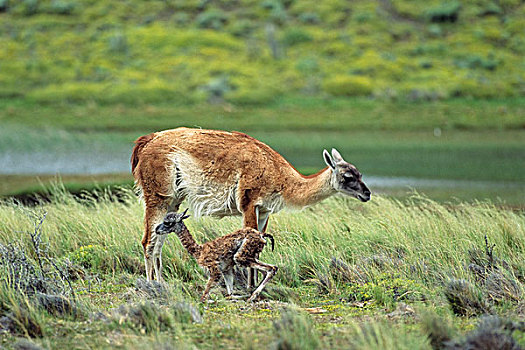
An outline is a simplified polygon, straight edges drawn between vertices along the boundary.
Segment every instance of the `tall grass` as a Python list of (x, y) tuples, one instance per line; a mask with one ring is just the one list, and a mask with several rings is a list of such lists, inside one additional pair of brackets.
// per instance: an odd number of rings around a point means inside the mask
[[(522, 213), (498, 208), (488, 203), (444, 205), (416, 195), (410, 201), (404, 202), (377, 197), (366, 205), (340, 196), (298, 212), (286, 211), (271, 216), (269, 229), (277, 240), (275, 253), (263, 252), (262, 259), (282, 266), (277, 281), (290, 287), (296, 286), (328, 266), (333, 257), (351, 264), (365, 264), (363, 258), (377, 256), (388, 258), (383, 266), (386, 270), (435, 282), (439, 276), (452, 275), (456, 277), (466, 277), (465, 266), (470, 248), (484, 248), (484, 236), (496, 244), (495, 253), (509, 264), (519, 266), (525, 259), (525, 218)], [(143, 209), (139, 200), (129, 189), (124, 191), (120, 202), (102, 198), (97, 200), (88, 197), (80, 201), (65, 193), (60, 194), (53, 202), (42, 207), (30, 209), (6, 202), (0, 206), (0, 242), (8, 242), (14, 239), (26, 241), (30, 238), (20, 235), (21, 231), (30, 230), (33, 225), (31, 211), (46, 211), (47, 215), (42, 236), (49, 241), (49, 251), (59, 256), (69, 256), (82, 247), (100, 255), (98, 263), (113, 272), (126, 267), (129, 261), (141, 261), (142, 253), (141, 245)], [(239, 217), (219, 219), (209, 218), (189, 218), (188, 225), (198, 241), (206, 241), (238, 229), (242, 223)], [(194, 266), (183, 250), (177, 238), (173, 235), (164, 248), (167, 278), (176, 278), (193, 273)], [(401, 268), (393, 261), (401, 257), (403, 262)], [(413, 266), (424, 266), (426, 270), (418, 272)]]
[[(428, 335), (436, 331), (420, 324), (411, 311), (398, 317), (395, 311), (401, 302), (411, 304), (418, 314), (422, 308), (445, 316), (459, 332), (475, 323), (469, 319), (481, 314), (471, 299), (480, 298), (483, 311), (514, 318), (523, 316), (524, 305), (525, 217), (522, 213), (496, 207), (489, 203), (444, 205), (416, 195), (410, 201), (404, 202), (378, 197), (365, 204), (346, 198), (336, 197), (299, 212), (282, 212), (271, 216), (269, 229), (276, 239), (276, 251), (264, 251), (260, 260), (279, 265), (279, 272), (269, 286), (265, 302), (253, 305), (231, 303), (223, 299), (218, 288), (212, 296), (213, 303), (204, 308), (203, 325), (182, 322), (173, 316), (173, 298), (197, 301), (206, 277), (174, 236), (170, 236), (163, 250), (165, 280), (175, 297), (166, 299), (167, 306), (147, 305), (147, 312), (142, 312), (145, 304), (125, 306), (111, 316), (110, 323), (93, 320), (97, 334), (81, 320), (71, 319), (58, 323), (34, 308), (24, 307), (43, 328), (43, 343), (55, 342), (68, 347), (74, 339), (62, 332), (54, 333), (50, 327), (61, 329), (77, 329), (84, 334), (94, 334), (84, 347), (100, 345), (118, 329), (123, 332), (121, 344), (134, 347), (139, 336), (151, 347), (159, 346), (159, 342), (207, 348), (249, 346), (256, 348), (280, 347), (287, 348), (320, 348), (326, 346), (337, 348), (429, 348)], [(144, 274), (141, 245), (143, 208), (137, 197), (130, 190), (124, 190), (118, 201), (102, 195), (96, 200), (88, 196), (82, 201), (58, 190), (53, 202), (36, 208), (26, 208), (7, 201), (0, 205), (0, 243), (17, 241), (30, 247), (30, 238), (20, 233), (33, 229), (33, 211), (48, 213), (42, 229), (42, 240), (48, 244), (48, 253), (61, 259), (68, 259), (80, 266), (91, 279), (81, 278), (74, 285), (87, 310), (98, 312), (126, 304), (130, 300), (152, 299), (138, 289), (128, 289)], [(241, 224), (240, 218), (192, 218), (186, 223), (198, 242), (203, 242), (238, 229)], [(281, 310), (282, 301), (296, 303), (298, 308), (313, 307), (313, 315)], [(461, 318), (454, 316), (447, 298), (466, 310)], [(473, 292), (457, 297), (454, 286)], [(13, 312), (15, 303), (9, 302), (2, 307)], [(141, 319), (119, 319), (129, 314)], [(7, 297), (11, 292), (3, 287), (0, 291)], [(368, 315), (377, 319), (363, 322)], [(494, 245), (489, 255), (485, 249)]]

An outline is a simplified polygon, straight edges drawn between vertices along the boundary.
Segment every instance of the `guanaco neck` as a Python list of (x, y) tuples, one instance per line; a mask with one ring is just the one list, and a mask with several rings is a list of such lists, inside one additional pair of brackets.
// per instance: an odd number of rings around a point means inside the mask
[(188, 252), (188, 253), (196, 259), (198, 259), (202, 250), (202, 246), (196, 243), (196, 242), (191, 234), (185, 225), (184, 226), (181, 232), (177, 232), (177, 236), (178, 236), (183, 246)]
[(300, 174), (297, 170), (293, 169), (290, 175), (286, 177), (288, 181), (284, 184), (283, 197), (287, 205), (294, 207), (302, 207), (314, 204), (330, 196), (336, 192), (331, 183), (332, 170), (328, 167), (326, 167), (314, 175), (306, 176)]

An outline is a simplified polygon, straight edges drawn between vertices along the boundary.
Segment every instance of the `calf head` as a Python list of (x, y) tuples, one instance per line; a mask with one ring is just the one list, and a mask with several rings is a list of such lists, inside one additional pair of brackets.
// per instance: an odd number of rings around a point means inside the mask
[(191, 215), (186, 215), (188, 208), (182, 213), (177, 213), (171, 212), (166, 215), (162, 223), (157, 226), (155, 230), (156, 234), (162, 235), (167, 234), (173, 232), (177, 234), (182, 232), (186, 227), (183, 221)]

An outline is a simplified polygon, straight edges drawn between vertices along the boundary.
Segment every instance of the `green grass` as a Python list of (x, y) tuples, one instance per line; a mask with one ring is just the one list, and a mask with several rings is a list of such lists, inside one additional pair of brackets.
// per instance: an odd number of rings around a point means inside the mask
[[(42, 327), (43, 337), (31, 340), (51, 349), (68, 347), (83, 348), (136, 347), (157, 348), (163, 344), (176, 344), (180, 347), (217, 348), (266, 348), (288, 343), (289, 348), (405, 348), (430, 349), (425, 315), (431, 314), (450, 325), (454, 338), (473, 329), (479, 320), (477, 316), (460, 317), (453, 314), (444, 294), (446, 282), (452, 278), (464, 279), (470, 283), (494, 314), (515, 319), (522, 317), (524, 296), (523, 263), (525, 259), (525, 218), (522, 214), (488, 204), (457, 203), (453, 206), (444, 206), (417, 195), (405, 203), (379, 197), (365, 204), (350, 199), (334, 198), (300, 212), (282, 212), (270, 218), (270, 231), (276, 239), (276, 251), (265, 250), (260, 258), (281, 268), (266, 293), (266, 301), (252, 305), (226, 301), (217, 288), (212, 296), (213, 304), (200, 305), (197, 301), (206, 279), (196, 264), (182, 249), (177, 237), (170, 237), (164, 248), (164, 271), (170, 296), (160, 308), (165, 318), (161, 323), (146, 315), (147, 326), (138, 326), (128, 318), (111, 318), (111, 310), (134, 301), (143, 302), (144, 296), (132, 287), (142, 274), (142, 249), (140, 243), (142, 224), (142, 206), (132, 193), (125, 192), (125, 202), (97, 201), (76, 202), (69, 195), (59, 193), (55, 202), (35, 209), (26, 208), (7, 203), (0, 205), (0, 243), (19, 241), (22, 246), (31, 247), (28, 231), (32, 231), (36, 213), (47, 212), (41, 237), (50, 255), (60, 261), (65, 257), (82, 266), (84, 274), (73, 284), (83, 311), (78, 316), (56, 317), (32, 305), (28, 313)], [(492, 300), (486, 288), (467, 267), (469, 263), (484, 261), (485, 234), (490, 244), (495, 243), (494, 257), (506, 262), (500, 266), (520, 288), (516, 299)], [(190, 219), (186, 224), (200, 243), (239, 228), (240, 218), (212, 219)], [(196, 305), (204, 315), (203, 325), (172, 318), (175, 302), (185, 300)], [(31, 306), (31, 298), (18, 294), (13, 300), (0, 303), (0, 311), (26, 308), (23, 299)], [(8, 348), (16, 342), (16, 336), (2, 332), (0, 339)], [(400, 307), (404, 302), (411, 311), (404, 316), (388, 315)], [(108, 314), (109, 322), (88, 316), (96, 311)], [(524, 346), (523, 331), (513, 334)], [(334, 257), (339, 260), (341, 265), (330, 263)], [(2, 294), (10, 290), (2, 285)]]

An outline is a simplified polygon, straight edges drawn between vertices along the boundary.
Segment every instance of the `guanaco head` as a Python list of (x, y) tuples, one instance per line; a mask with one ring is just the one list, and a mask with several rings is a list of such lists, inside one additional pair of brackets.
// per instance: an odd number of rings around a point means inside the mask
[(157, 226), (155, 230), (156, 234), (162, 235), (167, 234), (173, 232), (177, 234), (182, 232), (186, 226), (182, 221), (191, 215), (186, 215), (188, 208), (182, 213), (177, 213), (171, 212), (166, 215), (162, 223)]
[(326, 163), (332, 171), (331, 184), (333, 188), (339, 192), (352, 196), (363, 202), (370, 200), (371, 192), (362, 180), (362, 175), (355, 166), (345, 161), (336, 149), (332, 149), (331, 156), (327, 150), (323, 150), (323, 156)]

